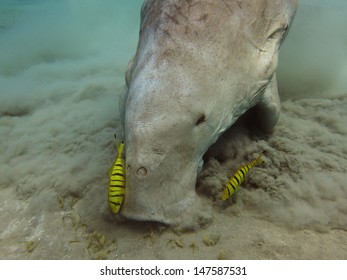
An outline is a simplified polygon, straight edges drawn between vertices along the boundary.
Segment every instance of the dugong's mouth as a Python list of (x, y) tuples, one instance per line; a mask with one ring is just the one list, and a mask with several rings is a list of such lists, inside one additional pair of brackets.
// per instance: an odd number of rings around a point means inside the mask
[(180, 218), (189, 207), (194, 204), (197, 199), (196, 194), (192, 192), (192, 194), (177, 202), (170, 205), (166, 205), (165, 203), (150, 204), (142, 205), (139, 203), (133, 204), (126, 201), (125, 202), (121, 211), (121, 216), (130, 219), (140, 221), (151, 221), (158, 222), (170, 225), (179, 223)]

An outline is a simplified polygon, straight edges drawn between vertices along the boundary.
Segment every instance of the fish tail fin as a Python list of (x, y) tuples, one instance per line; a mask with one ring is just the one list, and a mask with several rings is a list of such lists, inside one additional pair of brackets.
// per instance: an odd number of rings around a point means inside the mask
[[(117, 144), (117, 157), (115, 161), (110, 168), (109, 168), (107, 173), (108, 173), (109, 178), (111, 178), (112, 173), (114, 166), (116, 163), (117, 158), (121, 158), (124, 146), (124, 142), (123, 141), (119, 144)], [(115, 136), (116, 138), (116, 135)]]
[(256, 165), (261, 164), (265, 162), (262, 157), (262, 154), (260, 155), (254, 160), (254, 164)]
[[(123, 141), (118, 144), (116, 144), (118, 153), (118, 157), (120, 157), (123, 151), (124, 145), (124, 141)], [(116, 132), (114, 135), (115, 139), (117, 139)]]
[(122, 141), (121, 143), (117, 145), (118, 157), (121, 157), (121, 155), (123, 151), (124, 146), (124, 142)]

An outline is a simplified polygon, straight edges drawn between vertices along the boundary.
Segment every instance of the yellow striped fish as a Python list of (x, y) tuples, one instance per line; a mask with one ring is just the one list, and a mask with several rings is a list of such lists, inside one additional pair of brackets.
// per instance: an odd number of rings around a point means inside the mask
[(109, 180), (108, 195), (108, 200), (111, 211), (116, 214), (118, 213), (122, 204), (124, 196), (125, 186), (124, 161), (122, 157), (123, 147), (124, 149), (124, 144), (122, 141), (117, 147), (118, 153), (117, 157), (113, 165), (109, 170), (109, 176), (110, 182)]
[(250, 163), (243, 166), (236, 172), (226, 184), (222, 195), (222, 199), (223, 201), (227, 199), (233, 195), (238, 189), (240, 185), (243, 181), (245, 177), (248, 173), (251, 168), (255, 165), (260, 164), (264, 162), (260, 155), (259, 157)]

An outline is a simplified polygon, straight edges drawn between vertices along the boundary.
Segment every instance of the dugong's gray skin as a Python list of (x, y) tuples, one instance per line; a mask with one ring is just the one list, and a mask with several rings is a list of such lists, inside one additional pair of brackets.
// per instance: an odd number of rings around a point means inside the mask
[(176, 224), (186, 218), (199, 217), (202, 211), (195, 205), (201, 205), (195, 191), (197, 172), (203, 155), (225, 130), (250, 108), (255, 106), (260, 128), (266, 132), (271, 132), (278, 119), (280, 108), (275, 72), (277, 65), (279, 48), (290, 26), (295, 13), (297, 4), (295, 0), (150, 0), (144, 3), (141, 12), (141, 22), (139, 42), (136, 54), (131, 62), (126, 77), (128, 89), (122, 105), (124, 112), (124, 130), (126, 154), (126, 192), (121, 214), (131, 219), (157, 221), (169, 224)]

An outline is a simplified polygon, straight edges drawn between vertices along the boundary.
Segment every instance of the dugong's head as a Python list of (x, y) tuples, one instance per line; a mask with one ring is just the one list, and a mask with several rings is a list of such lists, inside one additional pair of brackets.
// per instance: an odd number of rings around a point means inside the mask
[[(263, 109), (273, 124), (277, 120), (278, 108), (277, 88), (274, 74), (277, 63), (277, 53), (282, 37), (286, 33), (295, 9), (288, 14), (288, 7), (282, 7), (282, 11), (277, 12), (277, 18), (256, 21), (257, 17), (266, 17), (266, 3), (272, 1), (260, 1), (264, 7), (254, 8), (251, 0), (244, 8), (241, 1), (197, 1), (194, 6), (194, 1), (173, 0), (165, 1), (146, 1), (142, 9), (140, 36), (137, 52), (129, 67), (126, 77), (128, 89), (123, 105), (126, 158), (126, 192), (121, 212), (123, 216), (134, 219), (156, 221), (172, 224), (178, 223), (182, 215), (200, 215), (196, 206), (201, 204), (195, 192), (195, 186), (198, 170), (201, 166), (204, 153), (237, 118), (250, 108), (259, 103), (264, 103)], [(278, 3), (295, 1), (276, 0), (277, 10), (281, 8)], [(264, 102), (264, 95), (268, 87), (269, 95)], [(265, 33), (258, 36), (258, 29)], [(271, 110), (266, 110), (268, 104)], [(269, 43), (268, 38), (274, 41)]]
[[(178, 83), (160, 67), (155, 70), (148, 63), (137, 76), (130, 86), (126, 104), (125, 123), (126, 171), (126, 194), (122, 214), (131, 218), (143, 220), (151, 220), (169, 223), (175, 223), (176, 218), (182, 215), (182, 211), (187, 212), (191, 206), (199, 201), (195, 193), (195, 186), (198, 168), (202, 166), (202, 156), (211, 144), (217, 140), (218, 131), (221, 127), (219, 117), (214, 113), (213, 102), (206, 103), (203, 96), (199, 97), (198, 92), (193, 93), (193, 85), (181, 85), (189, 82), (183, 77), (178, 77), (183, 73), (177, 73)], [(190, 101), (193, 96), (194, 102)], [(141, 91), (141, 96), (137, 95)]]

